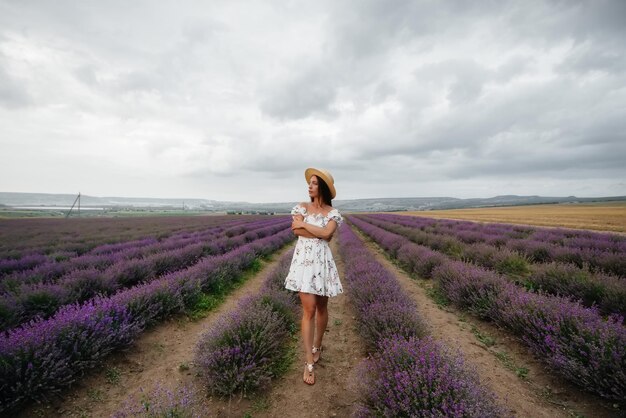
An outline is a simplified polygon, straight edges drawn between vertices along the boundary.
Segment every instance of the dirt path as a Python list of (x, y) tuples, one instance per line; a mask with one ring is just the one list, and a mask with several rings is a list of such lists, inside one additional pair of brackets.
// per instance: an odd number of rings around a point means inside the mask
[[(141, 387), (149, 391), (157, 382), (174, 389), (182, 383), (200, 385), (193, 369), (194, 350), (198, 339), (204, 332), (222, 314), (234, 308), (242, 297), (257, 292), (282, 255), (294, 246), (289, 245), (274, 254), (270, 262), (262, 262), (262, 269), (230, 294), (222, 304), (201, 320), (193, 321), (181, 316), (158, 325), (142, 334), (133, 346), (125, 352), (112, 355), (103, 367), (93, 371), (86, 377), (80, 380), (76, 387), (64, 393), (64, 399), (42, 407), (33, 406), (23, 410), (19, 417), (61, 416), (66, 417), (108, 417), (120, 408), (129, 395), (138, 396)], [(211, 410), (224, 410), (228, 404), (216, 400), (208, 405)]]
[[(351, 417), (353, 405), (357, 397), (354, 387), (354, 367), (366, 357), (364, 344), (356, 332), (356, 323), (347, 301), (349, 289), (345, 287), (345, 280), (341, 280), (344, 287), (344, 294), (329, 299), (329, 321), (323, 341), (324, 350), (320, 362), (316, 367), (316, 382), (312, 387), (303, 382), (304, 356), (300, 334), (297, 343), (296, 360), (287, 374), (280, 379), (267, 396), (268, 408), (252, 415), (256, 417), (292, 417), (296, 418), (319, 417)], [(339, 254), (337, 240), (333, 239), (330, 244), (340, 277), (345, 277), (344, 263)]]
[[(427, 294), (427, 289), (432, 286), (432, 282), (425, 280), (415, 280), (390, 260), (382, 249), (354, 228), (355, 232), (363, 239), (381, 264), (395, 274), (404, 290), (415, 300), (419, 313), (430, 326), (430, 332), (436, 338), (461, 351), (468, 363), (474, 366), (481, 380), (491, 388), (515, 416), (524, 417), (559, 417), (578, 416), (582, 414), (586, 417), (617, 417), (617, 411), (611, 411), (607, 403), (595, 396), (583, 392), (579, 389), (544, 370), (544, 366), (510, 335), (490, 324), (450, 308), (440, 308)], [(527, 380), (517, 377), (516, 368), (528, 368)], [(511, 367), (506, 367), (502, 360), (498, 358), (497, 353), (501, 353), (500, 358), (507, 357)], [(485, 344), (480, 341), (477, 335), (484, 340), (493, 339)]]

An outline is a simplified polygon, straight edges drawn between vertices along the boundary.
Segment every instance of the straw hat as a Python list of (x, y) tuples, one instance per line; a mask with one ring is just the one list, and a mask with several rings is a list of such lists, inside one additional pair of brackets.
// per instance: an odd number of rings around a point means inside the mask
[(310, 176), (315, 175), (323, 179), (328, 186), (331, 194), (331, 198), (334, 199), (336, 195), (336, 192), (334, 184), (334, 180), (331, 174), (326, 170), (322, 169), (310, 168), (305, 169), (305, 178), (308, 184)]

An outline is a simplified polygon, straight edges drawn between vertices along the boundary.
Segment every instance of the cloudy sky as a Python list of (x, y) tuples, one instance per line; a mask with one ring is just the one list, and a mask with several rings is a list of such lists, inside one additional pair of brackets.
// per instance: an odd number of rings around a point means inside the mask
[(66, 1), (0, 0), (0, 192), (77, 193), (98, 196), (197, 198), (259, 202), (304, 200), (308, 194), (303, 172), (309, 166), (327, 168), (334, 176), (338, 199), (429, 196), (488, 197), (503, 194), (558, 196), (626, 196), (626, 1), (336, 1)]

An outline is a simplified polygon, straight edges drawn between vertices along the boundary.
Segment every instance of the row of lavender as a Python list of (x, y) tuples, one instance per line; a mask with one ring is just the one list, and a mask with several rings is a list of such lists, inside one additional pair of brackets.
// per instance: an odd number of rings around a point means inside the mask
[(205, 257), (192, 267), (169, 274), (149, 283), (143, 284), (121, 291), (110, 297), (97, 297), (85, 303), (65, 306), (49, 319), (33, 321), (0, 336), (0, 412), (12, 409), (27, 401), (46, 399), (73, 383), (86, 370), (100, 363), (103, 358), (115, 349), (129, 345), (145, 327), (166, 316), (193, 308), (207, 294), (215, 293), (239, 277), (243, 271), (253, 265), (256, 258), (266, 256), (293, 240), (293, 233), (287, 228), (275, 234), (244, 245), (222, 255)]
[[(144, 238), (150, 236), (159, 240), (179, 232), (202, 230), (210, 226), (215, 226), (234, 221), (241, 217), (226, 215), (214, 216), (142, 217), (116, 218), (53, 219), (0, 219), (0, 259), (17, 259), (30, 254), (38, 254), (47, 255), (53, 258), (55, 254), (67, 252), (81, 254), (89, 251), (99, 245), (124, 242)], [(259, 219), (265, 217), (260, 215), (251, 215), (245, 217)]]
[[(110, 255), (122, 252), (143, 251), (149, 252), (155, 246), (154, 251), (158, 251), (160, 246), (175, 245), (203, 234), (221, 232), (227, 229), (232, 229), (253, 221), (252, 219), (242, 218), (236, 218), (216, 224), (214, 219), (202, 228), (175, 232), (165, 236), (161, 233), (158, 238), (154, 236), (156, 231), (152, 231), (152, 235), (142, 236), (132, 240), (112, 243), (105, 243), (91, 247), (88, 251), (71, 251), (57, 250), (50, 254), (42, 254), (35, 249), (20, 258), (6, 258), (0, 259), (0, 279), (9, 275), (15, 278), (24, 280), (33, 277), (37, 280), (45, 280), (68, 271), (72, 267), (63, 268), (70, 260), (78, 267), (85, 265), (97, 265), (101, 263), (99, 256)], [(113, 237), (109, 239), (119, 239)]]
[(350, 291), (350, 300), (355, 309), (361, 335), (368, 343), (370, 357), (359, 367), (360, 399), (357, 415), (363, 417), (388, 416), (502, 417), (507, 414), (496, 402), (494, 395), (479, 382), (475, 374), (464, 362), (460, 353), (455, 353), (426, 335), (423, 320), (417, 316), (416, 307), (413, 302), (402, 290), (394, 276), (371, 257), (370, 253), (346, 224), (340, 227), (340, 251), (346, 266), (345, 279)]
[[(201, 336), (196, 347), (195, 364), (199, 366), (206, 387), (210, 392), (225, 396), (229, 396), (237, 392), (246, 394), (265, 385), (284, 371), (285, 366), (290, 363), (289, 348), (290, 337), (296, 332), (299, 303), (297, 294), (284, 288), (284, 278), (288, 271), (294, 250), (285, 253), (265, 280), (258, 294), (240, 301), (236, 308), (222, 315), (212, 327)], [(125, 418), (141, 416), (152, 417), (203, 417), (209, 415), (208, 411), (202, 409), (200, 399), (204, 394), (189, 385), (179, 387), (176, 391), (169, 390), (158, 383), (153, 390), (143, 394), (142, 400), (132, 397), (125, 401), (123, 407), (111, 416), (118, 418)]]
[(403, 236), (418, 244), (426, 246), (461, 261), (468, 261), (503, 274), (517, 284), (522, 285), (528, 289), (556, 295), (568, 296), (581, 301), (585, 307), (596, 305), (602, 314), (607, 315), (614, 313), (626, 315), (626, 280), (599, 272), (593, 272), (586, 268), (582, 268), (570, 263), (555, 262), (543, 263), (532, 263), (522, 254), (511, 250), (481, 243), (466, 244), (453, 236), (428, 233), (413, 224), (414, 220), (410, 217), (402, 216), (372, 215), (361, 218), (382, 228)]
[(100, 246), (85, 254), (54, 260), (50, 260), (33, 268), (13, 272), (0, 278), (0, 283), (3, 292), (10, 291), (21, 284), (42, 283), (51, 283), (66, 274), (74, 271), (92, 268), (103, 270), (122, 260), (138, 259), (147, 257), (151, 255), (177, 249), (203, 241), (210, 241), (219, 235), (226, 237), (232, 237), (246, 233), (251, 227), (258, 227), (278, 222), (280, 221), (273, 218), (255, 221), (249, 220), (243, 223), (239, 222), (235, 225), (228, 223), (224, 225), (214, 226), (201, 231), (180, 233), (161, 240), (150, 238), (116, 244)]
[(410, 227), (421, 232), (425, 238), (436, 236), (454, 237), (457, 242), (468, 244), (478, 243), (499, 249), (504, 248), (521, 253), (533, 261), (542, 263), (554, 261), (574, 264), (581, 268), (588, 265), (591, 269), (626, 278), (626, 237), (614, 234), (561, 229), (554, 230), (499, 224), (480, 224), (467, 221), (439, 220), (414, 216), (390, 215), (372, 215), (370, 216)]
[(485, 223), (457, 220), (437, 219), (425, 217), (409, 216), (412, 221), (419, 223), (419, 227), (428, 232), (433, 232), (441, 234), (453, 234), (466, 242), (488, 242), (504, 246), (508, 241), (531, 241), (569, 248), (584, 249), (591, 249), (603, 252), (624, 253), (626, 249), (626, 239), (622, 236), (615, 234), (584, 230), (577, 230), (561, 228), (546, 228), (500, 223)]
[(284, 218), (251, 222), (247, 225), (235, 227), (239, 235), (232, 236), (228, 234), (233, 228), (226, 229), (226, 233), (218, 234), (214, 233), (197, 235), (190, 240), (185, 239), (181, 248), (166, 250), (172, 243), (166, 243), (158, 247), (164, 250), (153, 254), (146, 252), (144, 257), (129, 249), (128, 254), (123, 252), (111, 255), (93, 256), (102, 259), (101, 270), (93, 266), (82, 270), (77, 264), (73, 264), (74, 268), (52, 283), (23, 284), (14, 288), (11, 292), (0, 295), (0, 330), (8, 329), (38, 317), (47, 318), (56, 312), (60, 307), (70, 303), (83, 302), (97, 295), (107, 296), (134, 285), (151, 281), (161, 276), (192, 265), (199, 261), (202, 257), (220, 254), (247, 243), (287, 228), (289, 220)]
[(220, 317), (212, 327), (201, 336), (196, 348), (195, 363), (200, 369), (202, 377), (209, 391), (225, 397), (238, 393), (245, 395), (264, 386), (274, 378), (285, 372), (291, 362), (290, 352), (291, 338), (299, 328), (299, 299), (297, 293), (284, 289), (284, 279), (288, 272), (293, 254), (292, 250), (284, 254), (277, 265), (270, 273), (258, 293), (244, 299), (231, 311)]
[(497, 273), (471, 264), (453, 260), (428, 248), (414, 243), (404, 237), (385, 230), (352, 215), (349, 220), (382, 247), (392, 258), (396, 258), (407, 271), (428, 278), (433, 278), (439, 291), (457, 306), (494, 322), (513, 333), (556, 372), (587, 390), (609, 399), (620, 401), (626, 400), (626, 330), (621, 315), (612, 315), (607, 319), (603, 319), (596, 309), (586, 308), (566, 298), (534, 293), (510, 283), (508, 279)]

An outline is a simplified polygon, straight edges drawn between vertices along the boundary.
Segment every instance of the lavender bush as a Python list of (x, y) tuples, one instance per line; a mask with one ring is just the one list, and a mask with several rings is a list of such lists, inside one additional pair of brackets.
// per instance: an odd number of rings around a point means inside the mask
[(550, 294), (568, 296), (580, 300), (584, 306), (589, 307), (596, 305), (599, 311), (604, 315), (616, 313), (626, 317), (626, 281), (616, 277), (592, 272), (585, 268), (581, 269), (574, 265), (554, 262), (534, 266), (526, 280), (527, 286)]
[[(0, 289), (5, 288), (4, 283), (5, 279), (26, 283), (49, 282), (72, 270), (95, 267), (101, 270), (123, 259), (141, 258), (157, 253), (182, 248), (187, 245), (196, 243), (200, 241), (210, 241), (218, 235), (232, 236), (242, 234), (251, 229), (277, 222), (277, 219), (267, 219), (255, 220), (252, 218), (244, 220), (236, 219), (219, 224), (208, 226), (201, 230), (177, 232), (159, 239), (152, 237), (112, 244), (104, 244), (82, 253), (63, 251), (55, 251), (47, 255), (37, 254), (23, 257), (17, 260), (0, 260), (0, 267), (5, 261), (16, 265), (11, 269), (12, 274), (8, 278), (0, 272), (0, 282), (3, 286)], [(32, 258), (36, 256), (39, 262), (35, 263), (26, 263)]]
[(606, 320), (602, 320), (595, 309), (590, 309), (571, 303), (568, 299), (551, 297), (519, 291), (516, 287), (509, 285), (504, 287), (496, 305), (494, 321), (516, 333), (538, 356), (559, 373), (574, 383), (603, 397), (623, 403), (626, 399), (626, 329), (621, 316), (611, 316)]
[[(497, 405), (494, 395), (481, 384), (473, 371), (464, 364), (460, 354), (449, 352), (443, 345), (436, 343), (429, 337), (425, 337), (425, 325), (417, 315), (415, 306), (410, 298), (404, 293), (393, 275), (371, 257), (370, 253), (347, 225), (341, 225), (340, 230), (340, 252), (346, 266), (346, 283), (349, 288), (350, 302), (354, 305), (361, 334), (366, 341), (371, 353), (370, 357), (359, 367), (359, 389), (360, 397), (356, 413), (360, 417), (392, 416), (396, 417), (433, 416), (451, 416), (476, 417), (507, 416), (506, 411)], [(394, 240), (386, 240), (387, 244), (393, 245)]]
[(585, 263), (596, 270), (626, 278), (626, 238), (620, 235), (576, 230), (535, 228), (504, 224), (483, 224), (467, 221), (437, 220), (419, 217), (384, 214), (360, 216), (359, 217), (391, 231), (401, 234), (421, 245), (425, 245), (454, 257), (458, 256), (455, 242), (464, 244), (483, 243), (501, 248), (506, 247), (523, 255), (534, 262), (543, 262), (558, 261), (575, 264), (582, 268)]
[[(25, 284), (42, 283), (49, 283), (66, 273), (74, 270), (94, 267), (103, 270), (114, 264), (124, 260), (139, 259), (168, 252), (172, 250), (179, 250), (193, 244), (204, 243), (208, 255), (215, 248), (213, 244), (215, 240), (228, 241), (220, 238), (231, 237), (249, 232), (256, 232), (259, 238), (268, 232), (263, 229), (284, 222), (284, 218), (256, 221), (250, 221), (245, 225), (239, 225), (226, 229), (219, 226), (210, 228), (206, 230), (193, 233), (176, 234), (155, 243), (147, 244), (147, 240), (136, 241), (132, 246), (115, 244), (116, 251), (110, 251), (110, 246), (101, 251), (102, 247), (97, 247), (88, 253), (58, 261), (51, 260), (32, 269), (22, 271), (3, 278), (0, 282), (5, 288), (4, 284), (7, 280)], [(239, 245), (249, 241), (244, 238), (235, 243)], [(227, 250), (227, 246), (218, 247), (222, 250)]]
[(288, 271), (294, 251), (289, 251), (281, 259), (264, 284), (261, 292), (241, 301), (236, 308), (219, 318), (214, 326), (202, 336), (196, 348), (196, 363), (201, 369), (207, 386), (211, 392), (223, 396), (229, 396), (237, 392), (247, 394), (264, 385), (285, 371), (285, 366), (288, 362), (290, 337), (296, 330), (296, 320), (298, 313), (298, 301), (297, 294), (284, 289), (283, 281)]
[[(187, 303), (193, 303), (201, 292), (210, 287), (216, 271), (228, 271), (229, 275), (224, 274), (219, 280), (235, 280), (242, 271), (250, 266), (256, 257), (269, 254), (293, 239), (293, 233), (287, 229), (280, 232), (245, 245), (225, 254), (208, 258), (187, 269), (170, 274), (152, 282), (124, 290), (108, 298), (97, 298), (83, 304), (67, 305), (49, 319), (32, 321), (0, 336), (0, 413), (12, 409), (29, 400), (42, 400), (70, 385), (88, 368), (92, 367), (111, 351), (129, 345), (143, 329), (163, 317), (187, 309)], [(238, 269), (227, 269), (230, 264)]]
[(425, 327), (422, 321), (416, 314), (416, 308), (413, 301), (404, 293), (394, 276), (387, 270), (372, 258), (370, 254), (364, 249), (363, 245), (349, 228), (340, 228), (341, 253), (345, 263), (345, 277), (346, 283), (350, 288), (350, 302), (354, 306), (359, 324), (359, 331), (369, 347), (374, 347), (380, 339), (399, 335), (405, 337), (425, 335)]
[(470, 264), (456, 261), (448, 261), (434, 270), (433, 277), (436, 281), (436, 286), (446, 298), (462, 309), (469, 311), (484, 319), (492, 319), (497, 316), (496, 304), (506, 283), (497, 273), (478, 268)]
[[(85, 263), (86, 268), (79, 268), (77, 263), (73, 263), (74, 269), (53, 283), (22, 284), (13, 291), (0, 296), (0, 330), (6, 330), (38, 317), (47, 318), (54, 314), (59, 307), (67, 304), (84, 301), (99, 294), (106, 296), (124, 288), (155, 279), (161, 276), (190, 266), (207, 256), (220, 253), (245, 244), (250, 239), (257, 239), (269, 233), (273, 233), (286, 228), (290, 220), (284, 218), (276, 220), (255, 222), (225, 230), (232, 232), (231, 236), (213, 235), (211, 244), (193, 241), (178, 249), (173, 249), (135, 259), (128, 259), (119, 253), (94, 256), (88, 255), (79, 258), (108, 260), (100, 266), (91, 260)], [(107, 267), (105, 271), (100, 271), (102, 267)], [(91, 283), (94, 287), (85, 287)], [(240, 235), (233, 235), (236, 231)]]
[(116, 348), (128, 345), (141, 329), (141, 324), (130, 316), (127, 308), (116, 303), (112, 300), (97, 299), (81, 307), (69, 306), (58, 312), (54, 321), (40, 322), (18, 330), (0, 339), (0, 411), (6, 411), (29, 399), (38, 400), (46, 400), (52, 395), (59, 392), (60, 388), (71, 385), (84, 370), (91, 367)]
[(231, 225), (252, 220), (267, 219), (267, 216), (250, 215), (245, 217), (231, 216), (191, 217), (187, 216), (153, 217), (66, 219), (0, 219), (0, 228), (2, 232), (0, 239), (0, 259), (19, 259), (25, 256), (36, 254), (44, 255), (54, 259), (54, 254), (73, 253), (81, 255), (91, 251), (102, 245), (112, 245), (149, 238), (160, 240), (179, 233), (186, 234), (212, 227), (218, 227)]
[(411, 243), (404, 243), (398, 250), (396, 256), (397, 259), (406, 270), (425, 278), (430, 278), (432, 274), (432, 270), (443, 263), (446, 258), (442, 255), (425, 247), (415, 245)]
[(464, 363), (460, 354), (450, 352), (446, 347), (429, 337), (420, 339), (411, 337), (385, 339), (380, 342), (380, 349), (360, 365), (358, 372), (361, 396), (356, 415), (358, 417), (497, 417), (507, 416), (506, 411), (497, 404), (494, 396), (480, 384), (475, 373)]
[(289, 332), (280, 315), (269, 306), (261, 303), (257, 299), (241, 305), (237, 309), (221, 319), (208, 334), (203, 337), (197, 350), (202, 354), (197, 355), (196, 363), (202, 369), (207, 385), (213, 393), (227, 396), (239, 391), (246, 394), (267, 383), (275, 376), (282, 355), (286, 350)]
[(0, 277), (7, 274), (15, 271), (19, 271), (28, 269), (33, 268), (50, 260), (47, 256), (40, 254), (32, 254), (30, 255), (26, 255), (18, 259), (4, 259), (0, 260)]
[[(455, 241), (447, 241), (440, 235), (433, 236), (419, 227), (410, 228), (406, 226), (416, 221), (404, 219), (412, 217), (389, 215), (390, 221), (386, 215), (359, 216), (353, 219), (356, 225), (368, 232), (392, 257), (396, 257), (407, 271), (428, 278), (434, 267), (441, 264), (443, 254), (438, 252), (440, 258), (429, 254), (429, 261), (425, 261), (423, 253), (428, 255), (426, 246), (442, 251), (455, 259), (472, 262), (503, 274), (513, 282), (532, 290), (545, 292), (555, 295), (568, 296), (583, 303), (587, 307), (597, 305), (602, 314), (607, 315), (614, 313), (624, 314), (626, 310), (626, 281), (604, 273), (590, 270), (584, 260), (590, 257), (588, 248), (572, 253), (570, 248), (562, 247), (551, 249), (551, 258), (559, 258), (562, 262), (538, 263), (533, 264), (531, 258), (536, 256), (546, 244), (528, 243), (520, 246), (514, 245), (500, 248), (481, 242), (463, 245), (457, 249)], [(402, 244), (402, 251), (396, 249), (400, 242), (400, 237), (421, 245)], [(614, 257), (620, 255), (615, 253), (601, 253), (598, 257)], [(524, 249), (527, 244), (533, 246), (534, 250), (530, 253)], [(577, 262), (565, 264), (564, 261)], [(389, 243), (394, 243), (392, 249)], [(558, 254), (568, 254), (562, 257)]]
[[(503, 276), (493, 271), (458, 261), (448, 260), (433, 270), (432, 275), (442, 293), (456, 305), (497, 323), (512, 331), (558, 373), (582, 387), (603, 397), (621, 402), (626, 398), (626, 329), (621, 315), (610, 315), (608, 319), (603, 319), (596, 308), (586, 308), (568, 298), (534, 293), (516, 286)], [(354, 224), (363, 227), (363, 231), (375, 240), (381, 236), (385, 237), (383, 244), (394, 240), (392, 233), (357, 219)]]

